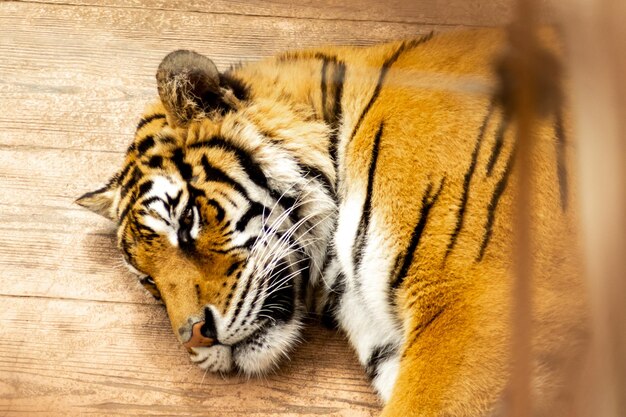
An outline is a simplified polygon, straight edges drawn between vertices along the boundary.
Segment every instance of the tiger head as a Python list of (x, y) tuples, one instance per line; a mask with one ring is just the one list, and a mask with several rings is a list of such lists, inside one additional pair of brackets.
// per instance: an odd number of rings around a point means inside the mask
[(311, 116), (310, 111), (273, 100), (256, 97), (254, 87), (230, 72), (219, 73), (210, 59), (189, 51), (175, 51), (163, 60), (156, 74), (160, 101), (148, 107), (141, 119), (134, 141), (128, 149), (122, 169), (111, 178), (107, 185), (78, 199), (79, 204), (116, 222), (118, 243), (127, 264), (149, 291), (164, 301), (175, 336), (187, 347), (192, 359), (204, 369), (220, 372), (238, 371), (250, 375), (259, 374), (273, 368), (298, 339), (305, 313), (307, 293), (318, 281), (332, 230), (336, 208), (332, 196), (335, 172), (327, 151), (329, 127)]

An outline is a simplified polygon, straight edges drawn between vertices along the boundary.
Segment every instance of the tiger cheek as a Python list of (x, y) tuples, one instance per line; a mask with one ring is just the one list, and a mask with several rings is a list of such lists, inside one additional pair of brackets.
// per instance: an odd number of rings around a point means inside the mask
[(140, 241), (136, 243), (134, 253), (135, 251), (135, 260), (141, 271), (153, 277), (158, 276), (161, 269), (158, 265), (161, 263), (160, 258), (166, 259), (167, 254), (163, 254), (158, 241), (155, 241), (148, 243)]

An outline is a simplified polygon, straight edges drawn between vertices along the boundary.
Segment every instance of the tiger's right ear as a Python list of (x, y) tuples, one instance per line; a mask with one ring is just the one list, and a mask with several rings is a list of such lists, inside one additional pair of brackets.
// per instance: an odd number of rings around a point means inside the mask
[(169, 115), (168, 120), (172, 125), (184, 127), (193, 119), (211, 112), (237, 107), (238, 100), (229, 84), (227, 79), (219, 73), (214, 63), (208, 58), (195, 52), (187, 50), (177, 50), (167, 55), (160, 64), (156, 74), (159, 96)]
[(95, 213), (105, 217), (115, 222), (116, 219), (114, 203), (118, 187), (116, 181), (112, 180), (105, 186), (92, 192), (87, 192), (76, 200), (75, 203)]

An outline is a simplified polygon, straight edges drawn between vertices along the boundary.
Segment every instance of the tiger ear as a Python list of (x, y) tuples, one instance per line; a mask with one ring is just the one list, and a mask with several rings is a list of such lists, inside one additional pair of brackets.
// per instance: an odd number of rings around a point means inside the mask
[(117, 187), (114, 181), (110, 181), (106, 186), (91, 192), (87, 192), (76, 200), (75, 203), (95, 213), (114, 221), (116, 220), (114, 210), (114, 204)]
[(195, 52), (187, 50), (177, 50), (167, 55), (159, 65), (156, 75), (158, 90), (160, 98), (171, 118), (174, 125), (183, 127), (196, 117), (218, 110), (226, 108), (236, 108), (238, 100), (230, 89), (212, 61), (208, 58)]

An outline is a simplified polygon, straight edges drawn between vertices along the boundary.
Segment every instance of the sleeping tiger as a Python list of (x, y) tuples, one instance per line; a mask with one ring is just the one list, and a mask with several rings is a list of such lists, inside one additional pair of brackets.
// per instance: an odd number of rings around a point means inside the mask
[[(121, 169), (104, 187), (81, 196), (77, 203), (118, 223), (118, 241), (125, 260), (149, 291), (164, 301), (175, 335), (202, 369), (258, 375), (274, 368), (298, 340), (307, 313), (318, 312), (345, 332), (385, 406), (383, 415), (456, 416), (487, 416), (496, 409), (508, 383), (514, 187), (518, 180), (516, 165), (516, 121), (503, 103), (492, 64), (501, 56), (507, 38), (500, 28), (425, 35), (416, 39), (364, 47), (329, 47), (293, 52), (219, 72), (210, 58), (182, 49), (166, 56), (156, 72), (159, 100), (146, 109)], [(584, 334), (576, 226), (574, 171), (567, 113), (559, 107), (543, 114), (535, 133), (533, 215), (534, 256), (533, 385), (538, 414), (568, 401), (561, 387), (569, 374), (559, 371), (578, 356), (578, 335)], [(555, 38), (548, 31), (540, 37), (552, 55), (558, 55)]]

